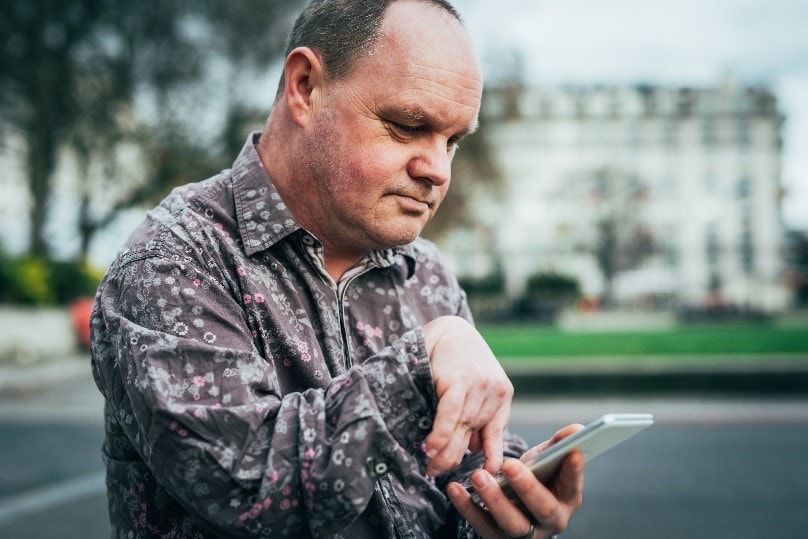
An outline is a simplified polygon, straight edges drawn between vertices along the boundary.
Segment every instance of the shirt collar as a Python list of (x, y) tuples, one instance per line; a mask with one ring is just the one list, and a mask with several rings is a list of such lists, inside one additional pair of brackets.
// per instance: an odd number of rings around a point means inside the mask
[[(246, 254), (250, 256), (258, 252), (268, 249), (298, 230), (304, 230), (291, 214), (261, 162), (255, 146), (260, 138), (260, 133), (251, 133), (232, 167), (233, 188), (238, 226)], [(368, 255), (377, 267), (390, 267), (397, 263), (398, 256), (403, 256), (406, 263), (407, 279), (413, 275), (417, 261), (413, 244), (408, 244), (387, 249), (372, 251)], [(313, 236), (305, 231), (295, 237)]]
[(234, 199), (239, 230), (243, 243), (245, 252), (248, 256), (267, 249), (301, 228), (283, 201), (260, 161), (255, 146), (259, 139), (260, 133), (253, 133), (248, 138), (233, 165), (232, 171)]

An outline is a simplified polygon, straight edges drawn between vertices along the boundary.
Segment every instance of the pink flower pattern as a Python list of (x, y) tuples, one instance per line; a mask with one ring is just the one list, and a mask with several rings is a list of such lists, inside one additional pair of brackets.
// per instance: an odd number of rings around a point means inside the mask
[[(291, 537), (351, 535), (351, 521), (374, 527), (364, 509), (371, 502), (396, 504), (395, 526), (419, 537), (435, 536), (449, 503), (432, 478), (426, 476), (422, 444), (431, 426), (436, 399), (420, 326), (440, 315), (470, 316), (461, 291), (433, 246), (424, 240), (377, 255), (342, 292), (332, 289), (303, 258), (305, 232), (294, 222), (249, 144), (232, 168), (209, 180), (177, 189), (133, 234), (100, 287), (92, 319), (95, 380), (107, 400), (105, 455), (108, 459), (110, 514), (113, 536), (203, 539), (215, 528), (218, 536)], [(428, 282), (428, 302), (420, 295)]]

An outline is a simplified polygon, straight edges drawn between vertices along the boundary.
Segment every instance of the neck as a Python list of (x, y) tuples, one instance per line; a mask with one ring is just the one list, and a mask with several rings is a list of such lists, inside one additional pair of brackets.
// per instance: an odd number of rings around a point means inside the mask
[(325, 267), (326, 271), (332, 278), (335, 282), (339, 283), (345, 273), (358, 262), (360, 258), (350, 259), (336, 259), (333, 257), (328, 257), (326, 253), (325, 260)]
[(344, 273), (357, 263), (365, 253), (358, 249), (346, 248), (329, 243), (327, 230), (322, 230), (320, 220), (314, 218), (311, 207), (317, 199), (316, 194), (308, 184), (299, 162), (294, 164), (295, 156), (303, 155), (296, 139), (296, 129), (287, 129), (281, 116), (273, 111), (270, 115), (265, 129), (260, 138), (256, 149), (263, 166), (288, 209), (301, 226), (314, 235), (323, 243), (325, 271), (338, 283)]

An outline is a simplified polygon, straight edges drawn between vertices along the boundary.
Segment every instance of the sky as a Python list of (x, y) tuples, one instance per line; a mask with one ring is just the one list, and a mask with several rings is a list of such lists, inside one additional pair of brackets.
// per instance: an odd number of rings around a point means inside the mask
[(783, 207), (784, 222), (789, 228), (808, 229), (808, 2), (804, 0), (457, 0), (453, 3), (461, 13), (483, 61), (484, 74), (490, 82), (518, 55), (524, 67), (524, 76), (528, 82), (540, 84), (629, 84), (640, 83), (708, 87), (718, 85), (728, 76), (743, 84), (763, 84), (775, 91), (786, 121), (783, 127), (784, 144), (782, 184), (786, 191)]

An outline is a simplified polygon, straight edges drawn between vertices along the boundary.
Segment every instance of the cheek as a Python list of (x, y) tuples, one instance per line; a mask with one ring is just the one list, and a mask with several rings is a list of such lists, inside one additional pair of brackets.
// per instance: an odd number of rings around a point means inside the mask
[(368, 194), (386, 191), (401, 183), (406, 174), (406, 160), (401, 154), (401, 149), (380, 145), (376, 147), (360, 147), (352, 154), (346, 155), (346, 165), (347, 181), (357, 184)]

